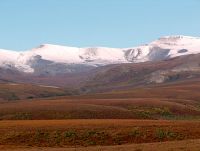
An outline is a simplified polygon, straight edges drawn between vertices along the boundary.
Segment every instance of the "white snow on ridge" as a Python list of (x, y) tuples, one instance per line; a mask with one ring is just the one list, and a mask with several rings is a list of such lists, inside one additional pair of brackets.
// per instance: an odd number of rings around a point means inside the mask
[[(169, 48), (171, 49), (169, 55), (171, 56), (169, 57), (174, 57), (183, 55), (194, 54), (200, 53), (200, 38), (196, 37), (183, 36), (181, 35), (179, 36), (169, 36), (163, 37), (158, 40), (155, 41), (151, 43), (150, 42), (150, 46), (158, 46), (162, 48), (168, 49)], [(182, 54), (180, 50), (182, 50), (185, 49), (185, 52), (182, 51)], [(187, 53), (186, 51), (187, 49)]]
[(7, 50), (0, 49), (0, 67), (9, 67), (11, 66), (19, 70), (25, 72), (29, 72), (31, 73), (35, 71), (30, 64), (30, 60), (37, 56), (42, 59), (58, 63), (71, 64), (84, 64), (92, 66), (95, 66), (120, 63), (139, 62), (152, 61), (162, 59), (170, 58), (183, 55), (194, 54), (200, 53), (200, 38), (195, 37), (183, 36), (166, 36), (158, 39), (146, 45), (141, 46), (132, 48), (108, 48), (104, 47), (86, 48), (69, 47), (49, 44), (45, 44), (31, 50), (26, 51), (18, 52)]
[(20, 52), (13, 51), (9, 50), (0, 49), (0, 67), (9, 68), (15, 68), (19, 70), (19, 71), (26, 72), (34, 72), (34, 70), (29, 66), (25, 63), (24, 62), (22, 63), (21, 64), (18, 57), (20, 56)]
[(0, 63), (5, 62), (13, 62), (17, 61), (17, 58), (15, 57), (17, 57), (19, 53), (14, 51), (2, 49), (0, 49)]
[(86, 61), (84, 60), (91, 60), (89, 61), (96, 60), (105, 60), (113, 62), (118, 61), (125, 61), (124, 56), (123, 58), (124, 54), (123, 51), (121, 49), (109, 48), (102, 47), (92, 48), (85, 48), (69, 47), (54, 45), (48, 44), (44, 44), (37, 48), (32, 49), (31, 53), (34, 55), (38, 55), (42, 56), (43, 59), (50, 60), (58, 62), (69, 63), (82, 63)]
[(80, 60), (78, 56), (79, 52), (79, 48), (73, 47), (68, 47), (56, 45), (48, 44), (43, 44), (45, 45), (40, 45), (40, 47), (32, 49), (32, 50), (28, 52), (33, 55), (38, 55), (42, 56), (43, 59), (47, 60), (51, 60), (57, 62), (69, 63), (74, 62), (79, 62)]
[[(135, 63), (149, 61), (160, 60), (168, 58), (171, 58), (184, 55), (195, 54), (200, 53), (200, 38), (196, 37), (183, 36), (179, 35), (177, 36), (168, 36), (162, 37), (148, 44), (142, 46), (131, 48), (127, 48), (126, 50), (128, 54), (127, 59), (128, 61), (137, 62)], [(166, 51), (170, 50), (169, 51), (169, 52)]]

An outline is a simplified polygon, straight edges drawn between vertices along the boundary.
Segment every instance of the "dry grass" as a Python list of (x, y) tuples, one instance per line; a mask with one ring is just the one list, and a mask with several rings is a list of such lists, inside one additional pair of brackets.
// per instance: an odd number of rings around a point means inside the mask
[(154, 143), (136, 144), (127, 145), (105, 146), (85, 147), (62, 148), (58, 148), (36, 147), (28, 147), (4, 146), (0, 146), (0, 150), (5, 151), (36, 151), (40, 150), (45, 151), (117, 151), (115, 150), (120, 151), (199, 151), (200, 145), (200, 140), (198, 139), (196, 140), (190, 140), (178, 141), (174, 141), (158, 143)]
[(22, 99), (26, 99), (43, 98), (57, 96), (63, 96), (69, 94), (69, 92), (63, 89), (54, 87), (50, 87), (40, 86), (29, 84), (11, 84), (7, 83), (9, 84), (0, 84), (0, 102), (21, 100)]
[[(32, 99), (31, 101), (26, 99), (22, 101), (15, 101), (5, 102), (0, 104), (0, 119), (72, 119), (144, 119), (200, 119), (200, 100), (199, 102), (200, 94), (200, 84), (197, 80), (196, 82), (190, 81), (191, 82), (186, 82), (171, 84), (166, 84), (157, 86), (147, 87), (138, 88), (121, 91), (115, 91), (106, 93), (96, 94), (92, 94), (73, 96), (56, 97), (52, 98), (40, 99)], [(19, 86), (15, 85), (9, 86), (5, 84), (0, 86), (0, 90), (7, 90), (5, 91), (0, 91), (2, 94), (6, 95), (13, 91), (20, 97), (25, 98), (31, 95), (35, 95), (35, 97), (41, 97), (59, 95), (66, 95), (64, 90), (60, 89), (39, 87), (37, 86), (21, 85)]]
[(31, 120), (21, 121), (0, 121), (0, 145), (10, 145), (48, 147), (53, 147), (58, 146), (62, 147), (79, 146), (109, 145), (117, 145), (135, 143), (145, 143), (152, 142), (181, 140), (188, 139), (200, 139), (200, 132), (199, 128), (200, 124), (200, 121), (179, 121), (139, 120)]
[[(117, 91), (101, 94), (95, 94), (65, 97), (57, 97), (51, 98), (16, 101), (4, 102), (0, 103), (0, 128), (0, 146), (7, 146), (23, 146), (36, 147), (70, 147), (116, 145), (124, 144), (143, 143), (158, 142), (173, 141), (191, 139), (200, 139), (200, 121), (194, 121), (194, 119), (200, 119), (200, 104), (199, 100), (200, 96), (199, 92), (200, 88), (200, 83), (189, 82), (191, 83), (184, 83), (163, 85), (151, 87), (130, 89), (125, 91)], [(155, 144), (155, 147), (165, 147), (171, 144), (171, 150), (176, 149), (182, 150), (180, 146), (171, 142), (168, 144)], [(100, 150), (115, 150), (121, 147), (100, 147)], [(135, 145), (136, 149), (149, 150), (148, 144), (142, 144), (143, 148), (139, 148)], [(19, 94), (23, 92), (24, 88), (18, 89), (17, 87), (13, 89)], [(198, 145), (198, 141), (188, 143), (190, 147)], [(79, 150), (94, 150), (97, 148), (81, 148)], [(127, 145), (120, 148), (123, 150), (132, 148)], [(157, 120), (130, 120), (132, 119), (159, 119)], [(186, 121), (176, 121), (175, 119), (190, 119)], [(56, 119), (79, 119), (77, 120), (54, 120)], [(47, 90), (37, 89), (42, 92)], [(173, 119), (172, 121), (162, 119)], [(5, 119), (12, 119), (10, 122)], [(53, 119), (51, 120), (43, 120), (45, 119)], [(34, 89), (34, 95), (36, 90)]]
[(41, 99), (29, 101), (21, 101), (5, 103), (1, 103), (0, 108), (0, 119), (14, 119), (18, 120), (33, 119), (200, 119), (200, 109), (197, 101), (184, 100), (180, 99), (172, 99), (150, 98), (138, 98), (116, 99), (78, 99), (80, 98), (72, 99), (56, 98), (54, 99), (49, 99), (41, 100)]

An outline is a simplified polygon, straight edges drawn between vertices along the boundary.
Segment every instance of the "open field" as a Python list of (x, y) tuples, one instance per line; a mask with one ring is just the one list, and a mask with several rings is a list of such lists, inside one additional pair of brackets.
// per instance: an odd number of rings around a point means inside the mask
[[(27, 99), (21, 100), (9, 101), (5, 102), (5, 101), (0, 102), (0, 119), (4, 120), (9, 119), (15, 120), (50, 119), (173, 119), (171, 120), (178, 119), (200, 119), (200, 92), (200, 84), (197, 80), (196, 82), (191, 81), (189, 82), (170, 84), (137, 88), (120, 91), (116, 91), (104, 93), (94, 94), (89, 94), (73, 96), (68, 96), (48, 98)], [(44, 88), (43, 86), (42, 90), (37, 88), (31, 88), (38, 92), (42, 93), (44, 92), (51, 93), (56, 95), (60, 95), (63, 93), (60, 89), (52, 88)], [(15, 91), (19, 91), (20, 93), (24, 92), (31, 90), (25, 87), (18, 89), (17, 87)], [(56, 92), (52, 93), (51, 91)]]
[(143, 120), (114, 120), (108, 119), (110, 120), (43, 120), (9, 121), (0, 121), (0, 145), (3, 146), (18, 146), (41, 147), (71, 147), (92, 146), (99, 145), (103, 146), (108, 145), (116, 145), (138, 143), (162, 142), (167, 141), (172, 141), (192, 139), (200, 139), (200, 121), (177, 121)]
[(4, 120), (9, 119), (16, 120), (49, 119), (200, 119), (200, 111), (198, 106), (195, 101), (191, 101), (178, 99), (170, 99), (148, 98), (136, 98), (130, 99), (131, 98), (127, 99), (49, 99), (43, 100), (21, 101), (5, 103), (0, 103), (0, 119)]

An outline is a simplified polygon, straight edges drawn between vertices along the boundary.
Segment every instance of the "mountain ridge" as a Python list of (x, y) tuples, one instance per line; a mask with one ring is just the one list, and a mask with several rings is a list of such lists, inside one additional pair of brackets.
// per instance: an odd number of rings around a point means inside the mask
[(68, 73), (81, 72), (93, 68), (110, 64), (133, 63), (137, 63), (149, 61), (154, 61), (163, 60), (179, 56), (192, 54), (196, 54), (200, 53), (200, 38), (196, 37), (185, 36), (179, 35), (175, 35), (171, 36), (165, 36), (158, 39), (148, 44), (142, 45), (137, 47), (127, 48), (118, 48), (96, 47), (89, 47), (83, 48), (62, 46), (50, 44), (44, 44), (30, 50), (17, 52), (15, 51), (0, 49), (0, 67), (5, 68), (14, 69), (26, 73), (49, 74), (53, 75), (63, 73)]

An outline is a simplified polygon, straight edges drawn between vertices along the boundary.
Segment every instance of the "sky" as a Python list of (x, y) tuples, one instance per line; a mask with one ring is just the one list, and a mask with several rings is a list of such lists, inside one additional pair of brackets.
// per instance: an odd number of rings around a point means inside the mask
[(148, 43), (160, 37), (170, 35), (183, 35), (200, 37), (200, 0), (0, 0), (0, 49), (19, 50), (27, 50), (38, 46), (41, 44), (54, 44), (79, 47), (98, 47), (96, 46), (122, 48), (132, 47)]

